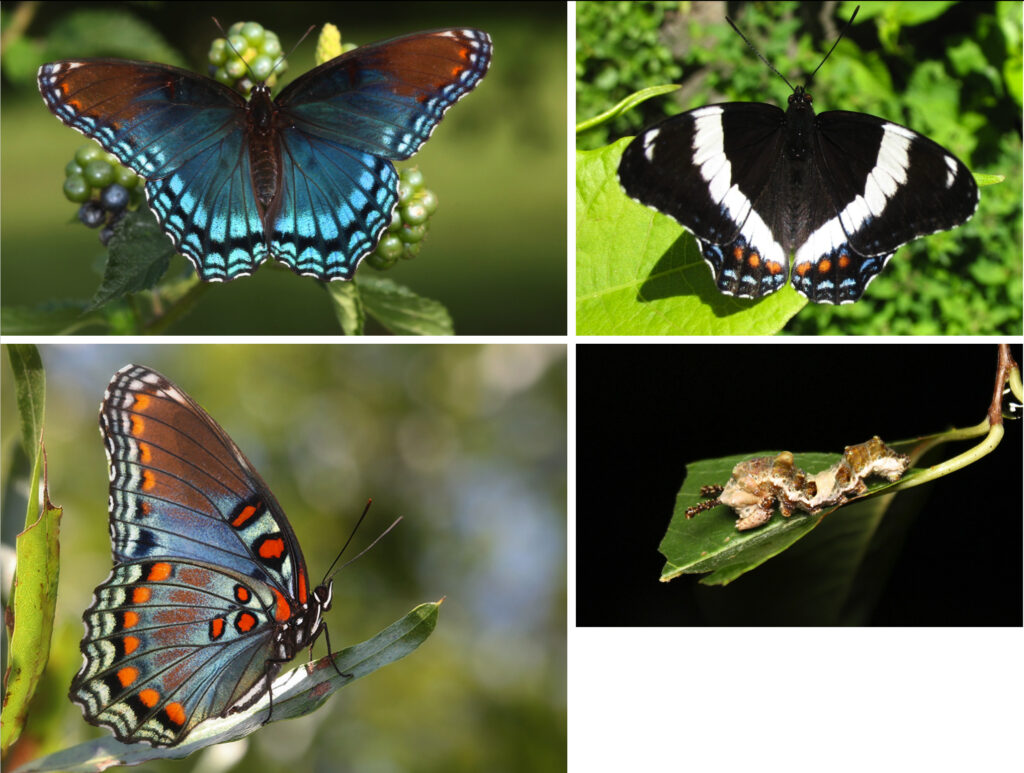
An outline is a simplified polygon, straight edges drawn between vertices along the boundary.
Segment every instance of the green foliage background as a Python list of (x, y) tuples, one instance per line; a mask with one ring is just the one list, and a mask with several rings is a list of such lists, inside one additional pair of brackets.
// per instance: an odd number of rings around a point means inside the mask
[[(284, 82), (313, 67), (316, 32), (292, 51), (309, 25), (331, 22), (340, 26), (344, 41), (367, 43), (417, 31), (448, 26), (478, 26), (493, 36), (494, 58), (489, 72), (478, 88), (449, 113), (425, 147), (407, 164), (418, 164), (440, 203), (420, 255), (382, 274), (363, 265), (358, 274), (388, 278), (444, 305), (452, 315), (456, 334), (561, 334), (565, 332), (566, 262), (565, 180), (566, 44), (564, 5), (545, 3), (392, 3), (384, 14), (377, 3), (293, 3), (252, 6), (213, 2), (101, 5), (48, 3), (5, 6), (0, 12), (4, 25), (4, 121), (0, 129), (2, 274), (0, 297), (8, 322), (23, 332), (52, 332), (89, 321), (75, 333), (131, 332), (132, 305), (122, 302), (83, 318), (81, 312), (100, 284), (105, 253), (95, 233), (75, 222), (76, 207), (62, 197), (63, 168), (86, 138), (62, 124), (44, 105), (34, 81), (40, 63), (73, 56), (109, 56), (160, 61), (204, 71), (209, 43), (220, 34), (209, 17), (215, 16), (226, 26), (244, 14), (278, 33), (290, 59)], [(195, 308), (166, 331), (173, 334), (339, 334), (330, 299), (316, 281), (264, 265), (254, 276), (207, 288)], [(54, 328), (38, 331), (38, 319), (24, 310), (45, 308)], [(184, 257), (171, 260), (170, 277), (186, 270)]]
[[(871, 113), (911, 127), (953, 151), (972, 171), (1006, 176), (1004, 183), (982, 187), (980, 209), (966, 226), (903, 246), (859, 302), (841, 308), (808, 303), (785, 327), (786, 334), (1021, 334), (1022, 259), (1021, 192), (1021, 3), (1003, 2), (988, 6), (946, 3), (864, 2), (855, 23), (811, 84), (817, 110), (841, 109)], [(630, 3), (579, 3), (577, 7), (576, 92), (577, 122), (590, 118), (644, 87), (673, 81), (683, 86), (671, 96), (653, 99), (609, 123), (579, 135), (579, 150), (596, 149), (669, 115), (708, 104), (731, 101), (765, 101), (784, 106), (790, 89), (755, 56), (722, 18), (720, 4), (656, 2)], [(744, 4), (736, 22), (766, 58), (795, 84), (804, 83), (858, 3), (841, 3), (827, 30), (820, 30), (820, 4), (783, 2)], [(630, 309), (615, 307), (616, 319), (629, 318)], [(637, 288), (655, 277), (637, 276)], [(580, 240), (578, 249), (599, 249)], [(685, 319), (672, 332), (685, 333)], [(614, 261), (617, 256), (601, 256), (594, 259)], [(635, 205), (623, 196), (621, 207)], [(667, 331), (636, 329), (632, 333)]]
[[(566, 391), (564, 346), (508, 346), (122, 345), (41, 346), (47, 377), (46, 438), (51, 499), (63, 507), (60, 584), (51, 657), (22, 739), (34, 743), (35, 757), (105, 733), (87, 724), (66, 694), (80, 663), (81, 615), (112, 566), (107, 521), (107, 470), (96, 417), (103, 391), (115, 370), (132, 361), (161, 371), (207, 409), (244, 451), (281, 503), (300, 541), (312, 580), (320, 580), (370, 497), (375, 501), (346, 558), (354, 556), (399, 515), (405, 520), (372, 550), (336, 575), (334, 607), (325, 616), (335, 650), (363, 640), (421, 603), (445, 598), (436, 631), (417, 652), (344, 690), (311, 716), (267, 726), (235, 748), (240, 770), (561, 771), (566, 766)], [(19, 488), (10, 478), (14, 447), (21, 442), (9, 367), (5, 356), (0, 375), (4, 484), (7, 495)], [(175, 763), (147, 765), (150, 771), (200, 769), (220, 747)], [(19, 520), (2, 523), (5, 541), (23, 527), (23, 500)], [(321, 637), (315, 655), (327, 652)]]

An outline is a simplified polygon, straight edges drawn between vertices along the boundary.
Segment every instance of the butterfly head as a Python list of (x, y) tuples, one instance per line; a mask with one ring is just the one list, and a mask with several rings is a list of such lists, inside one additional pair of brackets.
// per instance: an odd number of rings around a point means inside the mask
[(313, 603), (322, 611), (328, 611), (331, 607), (333, 599), (333, 579), (327, 579), (324, 583), (317, 586), (314, 590), (312, 596)]
[(813, 96), (802, 86), (797, 86), (788, 98), (788, 104), (790, 109), (796, 111), (806, 110), (813, 113)]

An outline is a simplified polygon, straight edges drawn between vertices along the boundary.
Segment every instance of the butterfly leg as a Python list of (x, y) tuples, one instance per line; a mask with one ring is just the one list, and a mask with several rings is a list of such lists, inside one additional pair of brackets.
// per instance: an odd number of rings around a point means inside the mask
[[(353, 678), (352, 673), (342, 673), (334, 661), (334, 654), (330, 643), (328, 630), (325, 624), (323, 630), (327, 646), (328, 652), (332, 665), (340, 676), (347, 678)], [(310, 648), (310, 657), (312, 660), (312, 642)]]

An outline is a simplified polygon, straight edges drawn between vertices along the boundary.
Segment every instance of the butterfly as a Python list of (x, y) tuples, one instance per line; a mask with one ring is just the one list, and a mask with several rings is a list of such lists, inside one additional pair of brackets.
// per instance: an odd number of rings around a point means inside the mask
[(672, 218), (692, 233), (721, 293), (744, 298), (760, 298), (782, 288), (790, 275), (789, 255), (793, 253), (792, 282), (795, 289), (813, 302), (836, 304), (855, 303), (901, 245), (924, 235), (951, 229), (969, 220), (979, 201), (977, 183), (965, 165), (945, 148), (911, 129), (865, 113), (829, 111), (814, 115), (811, 95), (803, 86), (792, 88), (786, 111), (765, 103), (723, 103), (700, 108), (673, 116), (645, 130), (624, 149), (618, 170), (618, 179), (627, 196)]
[(164, 231), (205, 281), (226, 281), (250, 274), (270, 255), (298, 273), (324, 280), (351, 279), (360, 261), (375, 248), (391, 219), (398, 197), (398, 176), (391, 161), (410, 158), (428, 139), (448, 109), (477, 85), (489, 67), (492, 47), (488, 34), (476, 29), (445, 29), (404, 36), (350, 50), (298, 77), (273, 100), (266, 84), (257, 84), (248, 102), (233, 90), (213, 80), (176, 67), (155, 63), (110, 59), (65, 60), (42, 65), (38, 72), (38, 87), (48, 107), (64, 123), (92, 138), (143, 178), (148, 203)]
[(281, 667), (326, 631), (321, 615), (332, 606), (333, 579), (311, 588), (302, 552), (288, 520), (270, 490), (229, 436), (198, 404), (158, 372), (130, 364), (113, 375), (100, 409), (100, 425), (109, 465), (109, 514), (114, 566), (110, 576), (96, 588), (91, 606), (84, 612), (83, 665), (70, 686), (70, 699), (81, 706), (87, 722), (110, 728), (122, 743), (144, 741), (155, 746), (177, 746), (201, 721), (246, 710), (266, 694)]

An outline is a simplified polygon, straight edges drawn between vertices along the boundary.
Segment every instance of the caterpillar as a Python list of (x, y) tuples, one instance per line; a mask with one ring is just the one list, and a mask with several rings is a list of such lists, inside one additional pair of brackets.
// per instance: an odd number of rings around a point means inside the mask
[(813, 475), (795, 467), (793, 453), (785, 451), (774, 457), (768, 456), (758, 457), (738, 463), (725, 486), (718, 485), (702, 486), (700, 496), (711, 498), (684, 511), (687, 519), (721, 504), (732, 508), (738, 516), (736, 528), (741, 531), (755, 528), (769, 522), (777, 501), (781, 514), (787, 518), (797, 510), (813, 514), (825, 508), (842, 504), (866, 490), (865, 478), (874, 475), (892, 482), (902, 477), (909, 465), (909, 458), (886, 445), (877, 435), (866, 442), (845, 448), (842, 458), (828, 469)]

